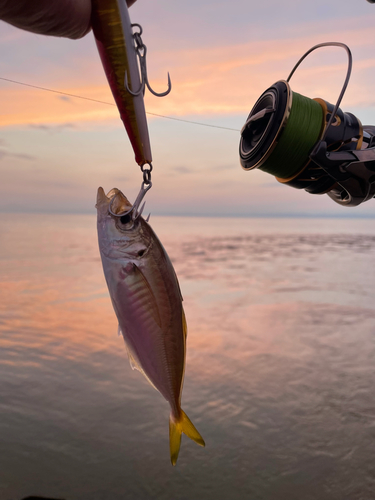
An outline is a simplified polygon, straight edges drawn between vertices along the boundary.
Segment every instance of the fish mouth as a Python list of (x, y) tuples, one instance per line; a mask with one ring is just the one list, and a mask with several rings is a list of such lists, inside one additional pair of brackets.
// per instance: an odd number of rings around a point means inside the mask
[(106, 196), (104, 189), (99, 186), (97, 194), (96, 206), (97, 210), (103, 214), (108, 212), (115, 216), (120, 217), (129, 212), (133, 209), (133, 206), (126, 197), (119, 189), (115, 188), (111, 189)]
[(112, 215), (117, 216), (122, 216), (130, 212), (133, 208), (133, 206), (122, 192), (116, 188), (112, 188), (106, 196), (109, 201), (109, 211)]
[(147, 185), (143, 182), (139, 193), (133, 205), (129, 201), (123, 193), (119, 189), (115, 188), (109, 191), (106, 196), (102, 187), (98, 187), (96, 208), (103, 216), (105, 211), (113, 216), (123, 218), (124, 216), (134, 221), (142, 215), (145, 203), (140, 208), (140, 205), (146, 193), (152, 186), (151, 181)]

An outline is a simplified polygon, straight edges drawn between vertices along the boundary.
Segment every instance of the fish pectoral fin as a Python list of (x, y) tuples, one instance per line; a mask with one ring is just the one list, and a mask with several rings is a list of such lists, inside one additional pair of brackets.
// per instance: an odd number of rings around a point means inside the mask
[(151, 287), (147, 279), (143, 273), (140, 269), (136, 264), (132, 263), (131, 272), (129, 273), (128, 267), (126, 270), (129, 277), (136, 282), (137, 286), (141, 288), (143, 292), (144, 298), (143, 300), (153, 317), (157, 325), (161, 328), (162, 324), (156, 299)]
[(127, 351), (130, 364), (132, 370), (136, 370), (143, 374), (143, 375), (154, 389), (157, 390), (157, 389), (146, 374), (138, 362), (135, 358), (125, 341), (125, 344)]
[(127, 351), (130, 364), (132, 370), (136, 370), (135, 369), (143, 373), (143, 371), (137, 362), (134, 357), (131, 353), (128, 347), (127, 346)]
[(173, 466), (176, 464), (178, 458), (181, 441), (181, 434), (183, 433), (198, 444), (204, 447), (205, 443), (202, 437), (197, 430), (193, 424), (183, 410), (181, 410), (180, 416), (177, 420), (171, 413), (169, 423), (170, 445), (170, 452), (171, 462)]
[(120, 325), (118, 325), (118, 331), (117, 332), (118, 336), (123, 336), (123, 335)]

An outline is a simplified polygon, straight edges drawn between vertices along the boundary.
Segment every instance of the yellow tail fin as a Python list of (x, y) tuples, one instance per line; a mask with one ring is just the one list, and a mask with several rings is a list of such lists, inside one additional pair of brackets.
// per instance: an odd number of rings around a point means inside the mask
[(180, 416), (178, 420), (175, 419), (171, 413), (169, 425), (170, 437), (170, 450), (171, 462), (173, 466), (176, 464), (178, 457), (180, 447), (181, 439), (181, 434), (183, 433), (198, 444), (204, 447), (205, 443), (202, 437), (197, 430), (186, 414), (181, 410)]

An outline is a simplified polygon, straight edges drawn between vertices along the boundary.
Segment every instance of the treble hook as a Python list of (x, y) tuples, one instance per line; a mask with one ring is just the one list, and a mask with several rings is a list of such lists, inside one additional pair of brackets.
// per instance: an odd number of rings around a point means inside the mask
[(145, 92), (146, 85), (148, 89), (154, 96), (161, 97), (168, 95), (170, 92), (172, 87), (169, 72), (168, 73), (168, 88), (165, 92), (159, 93), (155, 92), (151, 87), (148, 80), (146, 59), (147, 49), (146, 45), (142, 41), (141, 35), (143, 31), (142, 27), (136, 23), (131, 25), (131, 27), (138, 27), (141, 31), (133, 33), (133, 37), (135, 41), (135, 47), (137, 55), (139, 59), (140, 67), (141, 79), (140, 87), (136, 91), (132, 91), (129, 87), (128, 75), (126, 69), (125, 70), (124, 85), (127, 91), (133, 96), (137, 96)]
[(139, 193), (132, 207), (127, 211), (120, 213), (115, 213), (112, 209), (113, 203), (116, 197), (120, 193), (117, 193), (111, 201), (109, 205), (109, 212), (114, 216), (120, 218), (131, 214), (131, 220), (134, 221), (139, 217), (140, 217), (143, 211), (145, 203), (144, 203), (139, 211), (139, 207), (145, 195), (149, 189), (151, 189), (152, 185), (151, 181), (147, 184), (143, 181)]

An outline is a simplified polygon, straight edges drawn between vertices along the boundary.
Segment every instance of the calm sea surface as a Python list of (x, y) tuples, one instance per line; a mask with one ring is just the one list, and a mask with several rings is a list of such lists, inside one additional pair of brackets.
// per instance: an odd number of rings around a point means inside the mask
[(105, 284), (97, 245), (95, 216), (0, 215), (0, 500), (18, 500), (30, 494), (69, 500), (159, 499), (164, 500), (374, 500), (375, 490), (375, 220), (151, 218), (151, 223), (170, 255), (181, 284), (189, 330), (186, 374), (182, 405), (207, 442), (203, 449), (184, 436), (177, 467), (170, 466), (168, 435), (169, 405), (137, 371), (131, 371), (123, 341), (117, 334), (117, 325)]

